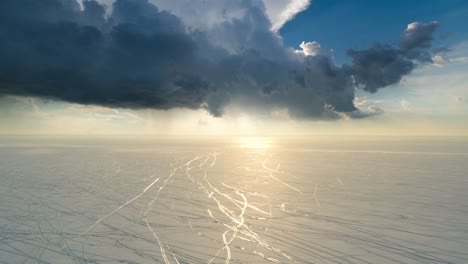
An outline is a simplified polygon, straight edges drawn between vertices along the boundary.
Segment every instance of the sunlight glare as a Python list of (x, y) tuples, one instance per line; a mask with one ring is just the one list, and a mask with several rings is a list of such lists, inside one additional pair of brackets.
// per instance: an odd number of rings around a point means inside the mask
[(237, 139), (238, 144), (241, 148), (258, 149), (268, 149), (272, 148), (272, 140), (271, 138), (263, 137), (242, 137)]

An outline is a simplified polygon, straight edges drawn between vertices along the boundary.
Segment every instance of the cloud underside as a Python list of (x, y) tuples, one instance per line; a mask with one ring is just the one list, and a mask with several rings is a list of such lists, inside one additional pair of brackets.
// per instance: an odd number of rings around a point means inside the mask
[[(94, 1), (83, 1), (82, 6), (75, 0), (2, 0), (0, 6), (0, 95), (31, 96), (84, 104), (137, 109), (145, 108), (160, 109), (184, 108), (205, 109), (215, 116), (222, 116), (226, 106), (231, 104), (244, 106), (249, 110), (270, 112), (276, 109), (287, 109), (289, 117), (297, 119), (336, 119), (344, 117), (359, 118), (382, 113), (382, 109), (358, 110), (354, 104), (356, 88), (373, 93), (385, 87), (396, 84), (419, 64), (432, 62), (430, 48), (433, 33), (438, 26), (438, 22), (410, 24), (400, 38), (398, 47), (378, 43), (366, 50), (348, 50), (352, 62), (339, 67), (334, 64), (331, 53), (322, 49), (318, 43), (303, 43), (299, 51), (285, 47), (280, 37), (274, 31), (262, 0), (236, 0), (188, 1), (185, 8), (164, 11), (146, 0), (116, 0), (112, 6), (112, 12), (106, 15), (105, 7)], [(202, 24), (197, 18), (201, 13), (209, 23)]]

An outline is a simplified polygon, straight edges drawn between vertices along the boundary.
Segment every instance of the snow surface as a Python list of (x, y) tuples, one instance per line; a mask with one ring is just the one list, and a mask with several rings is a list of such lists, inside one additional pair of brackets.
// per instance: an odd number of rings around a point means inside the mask
[(341, 263), (468, 263), (468, 144), (466, 139), (398, 139), (394, 138), (320, 139), (309, 141), (289, 141), (283, 144), (258, 148), (229, 143), (216, 144), (170, 141), (130, 141), (54, 139), (29, 139), (8, 137), (0, 139), (0, 263)]

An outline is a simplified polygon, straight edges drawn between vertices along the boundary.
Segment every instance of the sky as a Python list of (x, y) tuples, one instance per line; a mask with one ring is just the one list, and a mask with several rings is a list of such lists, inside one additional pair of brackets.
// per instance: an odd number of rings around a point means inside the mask
[(307, 135), (468, 136), (468, 29), (468, 2), (460, 0), (368, 1), (322, 0), (111, 0), (89, 1), (63, 0), (4, 0), (0, 6), (0, 134), (81, 135), (228, 135), (260, 136)]

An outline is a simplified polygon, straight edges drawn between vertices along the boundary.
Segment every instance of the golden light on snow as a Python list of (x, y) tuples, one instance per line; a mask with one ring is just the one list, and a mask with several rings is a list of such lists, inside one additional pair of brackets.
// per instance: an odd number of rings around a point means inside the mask
[(238, 144), (241, 148), (258, 149), (268, 149), (272, 148), (272, 139), (267, 137), (241, 137), (236, 139)]

